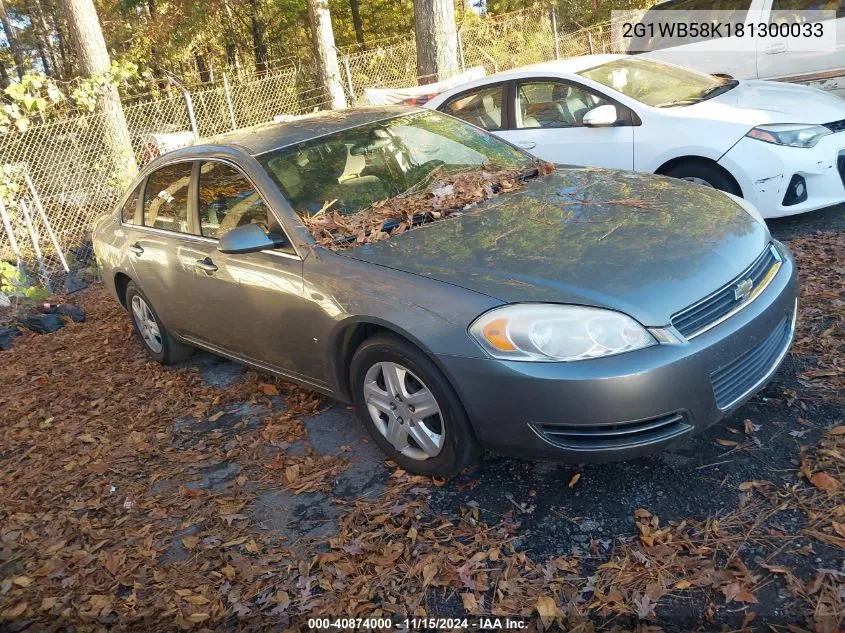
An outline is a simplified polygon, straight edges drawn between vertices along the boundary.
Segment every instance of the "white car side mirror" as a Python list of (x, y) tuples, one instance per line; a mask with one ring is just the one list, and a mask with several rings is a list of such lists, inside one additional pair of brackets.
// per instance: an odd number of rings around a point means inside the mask
[(617, 112), (616, 106), (609, 104), (594, 107), (583, 116), (582, 125), (589, 127), (609, 127), (615, 125), (619, 118)]

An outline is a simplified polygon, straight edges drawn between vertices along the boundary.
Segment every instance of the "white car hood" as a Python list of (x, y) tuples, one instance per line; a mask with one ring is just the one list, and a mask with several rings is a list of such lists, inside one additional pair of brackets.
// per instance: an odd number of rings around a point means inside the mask
[(733, 89), (719, 96), (685, 108), (690, 115), (734, 123), (741, 123), (753, 126), (769, 123), (795, 123), (822, 124), (845, 119), (845, 99), (814, 88), (798, 85), (769, 81), (750, 80), (741, 82)]

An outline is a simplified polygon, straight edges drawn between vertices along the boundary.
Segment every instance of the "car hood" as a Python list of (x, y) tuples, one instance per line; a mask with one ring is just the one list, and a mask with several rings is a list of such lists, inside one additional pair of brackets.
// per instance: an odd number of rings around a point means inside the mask
[(649, 326), (667, 325), (672, 315), (734, 279), (762, 252), (770, 238), (767, 230), (721, 191), (665, 177), (593, 168), (561, 167), (553, 174), (527, 183), (525, 188), (484, 202), (461, 215), (437, 221), (377, 243), (363, 245), (346, 252), (346, 256), (453, 284), (507, 302), (551, 302), (599, 306), (623, 311)]
[(733, 89), (716, 97), (685, 108), (689, 114), (732, 123), (742, 123), (752, 126), (774, 123), (794, 123), (823, 124), (845, 119), (845, 100), (827, 92), (806, 86), (770, 81), (751, 80), (741, 82)]

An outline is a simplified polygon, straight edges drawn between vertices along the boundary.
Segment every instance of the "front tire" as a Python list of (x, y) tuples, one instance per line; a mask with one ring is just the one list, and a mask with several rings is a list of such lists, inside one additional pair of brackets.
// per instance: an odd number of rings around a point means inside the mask
[(733, 178), (721, 169), (715, 166), (702, 162), (684, 162), (671, 169), (666, 171), (665, 175), (718, 189), (741, 197), (742, 193)]
[(447, 379), (427, 356), (406, 341), (392, 335), (378, 335), (365, 341), (354, 354), (350, 371), (354, 403), (360, 419), (374, 440), (389, 457), (407, 471), (421, 475), (447, 477), (457, 474), (477, 457), (479, 449), (463, 407)]
[(134, 282), (129, 282), (126, 289), (125, 301), (135, 329), (146, 352), (153, 359), (164, 365), (172, 364), (188, 358), (195, 349), (176, 340), (164, 326), (147, 298)]

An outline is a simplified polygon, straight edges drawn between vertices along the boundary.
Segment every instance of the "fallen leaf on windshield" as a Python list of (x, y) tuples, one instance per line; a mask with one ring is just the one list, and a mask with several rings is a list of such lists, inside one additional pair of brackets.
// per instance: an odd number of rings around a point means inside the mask
[(569, 481), (568, 486), (570, 488), (572, 488), (577, 484), (581, 477), (581, 473), (577, 473), (573, 475)]
[(279, 395), (279, 390), (275, 385), (267, 383), (260, 383), (259, 387), (265, 395), (270, 396), (275, 396)]

